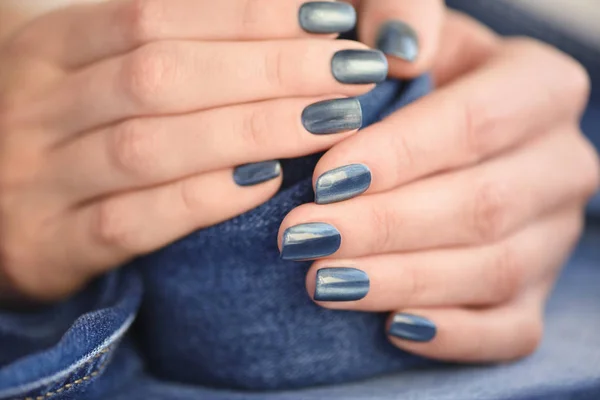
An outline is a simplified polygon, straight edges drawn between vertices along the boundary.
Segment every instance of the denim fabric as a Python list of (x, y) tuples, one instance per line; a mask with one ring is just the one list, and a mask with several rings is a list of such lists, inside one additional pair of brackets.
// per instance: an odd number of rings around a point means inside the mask
[[(486, 367), (462, 367), (436, 363), (404, 353), (390, 346), (383, 334), (383, 315), (317, 309), (308, 298), (303, 285), (307, 264), (288, 263), (278, 260), (275, 236), (282, 217), (295, 206), (312, 200), (310, 177), (318, 156), (283, 161), (284, 183), (280, 194), (264, 205), (230, 221), (192, 235), (129, 266), (99, 279), (81, 294), (64, 303), (32, 314), (0, 312), (0, 399), (87, 399), (262, 400), (363, 399), (522, 400), (561, 399), (596, 400), (600, 398), (600, 239), (600, 223), (591, 217), (586, 235), (559, 282), (547, 310), (547, 332), (541, 349), (532, 357), (517, 363)], [(430, 90), (427, 77), (409, 83), (387, 82), (360, 100), (365, 110), (365, 124), (373, 123)], [(584, 121), (588, 133), (598, 132), (600, 120), (593, 104)]]

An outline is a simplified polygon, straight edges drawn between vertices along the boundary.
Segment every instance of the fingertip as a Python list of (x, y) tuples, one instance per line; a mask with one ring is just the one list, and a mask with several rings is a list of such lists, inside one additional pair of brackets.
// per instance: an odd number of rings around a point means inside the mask
[(390, 76), (398, 78), (410, 78), (420, 75), (430, 68), (437, 50), (444, 19), (444, 4), (439, 0), (423, 0), (416, 2), (409, 0), (367, 0), (361, 8), (361, 18), (363, 22), (359, 28), (359, 36), (364, 42), (377, 48), (382, 51), (388, 56), (389, 70)]

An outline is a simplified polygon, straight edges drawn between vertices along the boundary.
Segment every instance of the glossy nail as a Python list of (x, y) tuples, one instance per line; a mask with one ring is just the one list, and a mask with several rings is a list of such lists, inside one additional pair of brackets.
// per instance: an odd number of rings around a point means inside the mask
[(354, 268), (322, 268), (317, 271), (314, 298), (317, 301), (326, 301), (337, 302), (354, 301), (362, 299), (368, 294), (370, 285), (369, 278), (365, 272)]
[(237, 185), (242, 186), (250, 186), (255, 185), (274, 179), (281, 175), (281, 166), (279, 161), (266, 161), (264, 162), (260, 162), (243, 165), (234, 169), (233, 177)]
[(381, 51), (375, 50), (344, 50), (336, 52), (332, 60), (332, 72), (336, 80), (341, 83), (350, 84), (370, 84), (383, 82), (386, 79), (388, 71), (388, 65), (386, 57)]
[(343, 201), (357, 196), (367, 191), (371, 183), (372, 178), (371, 172), (367, 166), (362, 164), (353, 164), (340, 167), (324, 173), (317, 180), (315, 187), (315, 202), (318, 204), (328, 204)]
[(435, 324), (431, 321), (425, 318), (414, 315), (400, 313), (395, 315), (388, 331), (389, 335), (405, 340), (417, 342), (430, 342), (436, 335), (437, 330)]
[(339, 248), (341, 244), (341, 236), (338, 230), (334, 227), (325, 223), (307, 223), (290, 227), (284, 232), (282, 244), (281, 257), (284, 260), (309, 260), (327, 256), (336, 252)]
[(357, 21), (357, 17), (355, 9), (349, 3), (339, 2), (313, 1), (315, 2), (308, 2), (302, 5), (299, 11), (299, 21), (300, 25), (306, 32), (322, 34), (333, 33), (342, 33), (352, 30), (355, 26)]
[(419, 46), (417, 34), (412, 27), (405, 23), (400, 21), (389, 21), (382, 26), (379, 32), (377, 43), (377, 48), (389, 55), (397, 57), (406, 61), (413, 62), (417, 59), (419, 52)]
[(362, 109), (359, 100), (355, 98), (327, 100), (312, 104), (305, 108), (302, 114), (302, 123), (306, 130), (314, 134), (331, 134), (345, 132), (359, 129), (362, 125)]

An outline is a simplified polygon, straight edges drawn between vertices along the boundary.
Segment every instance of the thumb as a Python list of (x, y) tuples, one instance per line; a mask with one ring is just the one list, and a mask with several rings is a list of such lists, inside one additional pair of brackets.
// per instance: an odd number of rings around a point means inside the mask
[(408, 78), (416, 76), (431, 68), (437, 51), (444, 20), (445, 6), (443, 0), (361, 0), (359, 14), (359, 39), (367, 45), (378, 48), (388, 55), (390, 76), (400, 78)]

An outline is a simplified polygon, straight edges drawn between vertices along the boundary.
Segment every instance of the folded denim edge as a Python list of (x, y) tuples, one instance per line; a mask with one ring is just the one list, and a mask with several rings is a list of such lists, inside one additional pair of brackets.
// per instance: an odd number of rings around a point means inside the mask
[(55, 382), (65, 378), (74, 373), (81, 367), (85, 365), (91, 360), (122, 338), (129, 328), (135, 319), (136, 315), (131, 315), (125, 321), (111, 336), (104, 340), (100, 345), (73, 364), (67, 368), (60, 371), (50, 376), (48, 376), (26, 384), (0, 391), (0, 398), (17, 396), (21, 394), (30, 392), (45, 386), (50, 385)]

